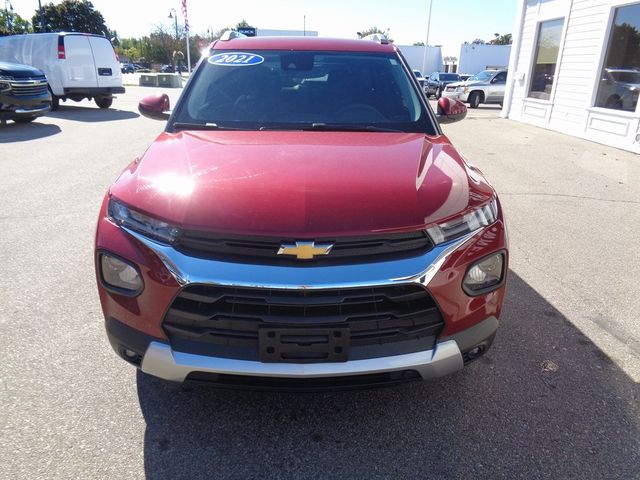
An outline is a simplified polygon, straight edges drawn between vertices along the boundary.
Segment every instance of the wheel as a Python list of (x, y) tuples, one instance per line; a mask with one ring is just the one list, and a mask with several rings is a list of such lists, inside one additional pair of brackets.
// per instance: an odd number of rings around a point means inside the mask
[(29, 123), (35, 120), (37, 118), (34, 116), (32, 117), (26, 117), (18, 118), (14, 119), (15, 122), (24, 124)]
[(95, 102), (100, 109), (107, 109), (111, 106), (113, 101), (113, 97), (95, 97)]
[(472, 92), (469, 96), (468, 102), (469, 102), (471, 108), (478, 108), (478, 107), (481, 102), (481, 94), (478, 92)]

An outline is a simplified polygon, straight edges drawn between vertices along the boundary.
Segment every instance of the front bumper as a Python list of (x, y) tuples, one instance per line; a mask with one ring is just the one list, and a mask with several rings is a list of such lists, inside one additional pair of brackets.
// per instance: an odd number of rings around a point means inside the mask
[(0, 119), (9, 119), (35, 117), (43, 115), (50, 111), (51, 107), (51, 95), (48, 93), (44, 95), (30, 96), (16, 96), (9, 94), (0, 94)]
[(447, 91), (446, 88), (445, 89), (442, 93), (443, 97), (454, 99), (463, 102), (463, 103), (467, 101), (468, 97), (468, 93), (452, 91)]
[(352, 377), (395, 372), (417, 372), (417, 377), (424, 380), (443, 376), (460, 370), (468, 359), (467, 354), (472, 348), (480, 346), (484, 351), (489, 347), (498, 327), (498, 320), (494, 317), (489, 317), (473, 327), (456, 335), (444, 338), (431, 350), (392, 356), (374, 358), (336, 363), (267, 363), (226, 358), (220, 358), (175, 351), (166, 343), (161, 340), (142, 334), (114, 319), (107, 319), (106, 327), (110, 342), (115, 350), (126, 359), (124, 351), (140, 352), (137, 357), (127, 359), (140, 366), (143, 372), (169, 381), (183, 382), (194, 374), (207, 374), (232, 376), (281, 378), (293, 380)]
[[(506, 232), (501, 220), (487, 228), (451, 242), (437, 246), (425, 254), (410, 258), (359, 264), (318, 266), (310, 268), (234, 263), (190, 256), (134, 232), (117, 226), (104, 217), (100, 222), (96, 239), (97, 256), (102, 252), (113, 252), (139, 266), (144, 279), (145, 289), (138, 297), (126, 298), (104, 288), (98, 272), (99, 292), (111, 343), (120, 356), (152, 375), (172, 381), (189, 381), (192, 374), (205, 374), (209, 376), (239, 378), (247, 381), (275, 379), (298, 381), (327, 379), (358, 383), (359, 377), (392, 373), (413, 375), (425, 379), (452, 373), (462, 368), (472, 348), (482, 344), (487, 349), (496, 331), (505, 291), (504, 286), (490, 293), (475, 297), (465, 295), (459, 283), (471, 264), (487, 254), (506, 249)], [(184, 287), (195, 285), (215, 285), (229, 287), (305, 291), (401, 285), (414, 285), (426, 289), (437, 303), (445, 323), (445, 329), (430, 347), (408, 351), (391, 352), (364, 358), (350, 358), (345, 362), (303, 363), (276, 363), (262, 362), (255, 359), (213, 354), (195, 350), (171, 343), (163, 328), (163, 322), (168, 308)], [(123, 333), (114, 333), (111, 323), (124, 326)], [(123, 354), (129, 349), (132, 359)]]

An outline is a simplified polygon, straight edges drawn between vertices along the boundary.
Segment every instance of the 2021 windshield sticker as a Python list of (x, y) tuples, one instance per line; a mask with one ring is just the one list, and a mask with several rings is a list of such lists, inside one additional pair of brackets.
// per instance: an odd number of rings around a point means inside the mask
[(260, 64), (264, 62), (264, 57), (259, 55), (246, 52), (229, 52), (225, 53), (222, 53), (211, 56), (208, 60), (210, 64), (222, 66), (251, 66)]

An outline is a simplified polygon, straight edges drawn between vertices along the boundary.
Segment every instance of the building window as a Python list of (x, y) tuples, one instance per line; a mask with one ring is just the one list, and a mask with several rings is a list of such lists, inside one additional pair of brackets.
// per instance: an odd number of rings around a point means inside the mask
[(529, 94), (529, 97), (540, 99), (549, 100), (554, 80), (564, 19), (560, 18), (539, 23), (539, 27)]
[(606, 108), (634, 112), (637, 107), (640, 88), (640, 3), (617, 8), (615, 12), (614, 21), (608, 42), (607, 52), (602, 72), (600, 78), (596, 100), (596, 106)]

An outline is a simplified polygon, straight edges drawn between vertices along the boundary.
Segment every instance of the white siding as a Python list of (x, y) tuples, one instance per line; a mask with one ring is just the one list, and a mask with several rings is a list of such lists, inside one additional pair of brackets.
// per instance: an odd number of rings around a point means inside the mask
[[(608, 39), (608, 30), (613, 8), (622, 4), (628, 4), (630, 0), (522, 0), (526, 2), (519, 55), (516, 61), (517, 68), (512, 72), (513, 90), (510, 105), (504, 107), (511, 118), (637, 152), (640, 152), (640, 140), (635, 137), (640, 131), (640, 114), (593, 108), (596, 88), (599, 81), (601, 64)], [(538, 26), (540, 22), (564, 16), (565, 30), (561, 43), (553, 90), (549, 101), (527, 98)]]
[(509, 58), (511, 47), (510, 45), (485, 45), (463, 44), (461, 46), (458, 63), (458, 72), (470, 74), (475, 74), (490, 67), (506, 68), (509, 62)]

